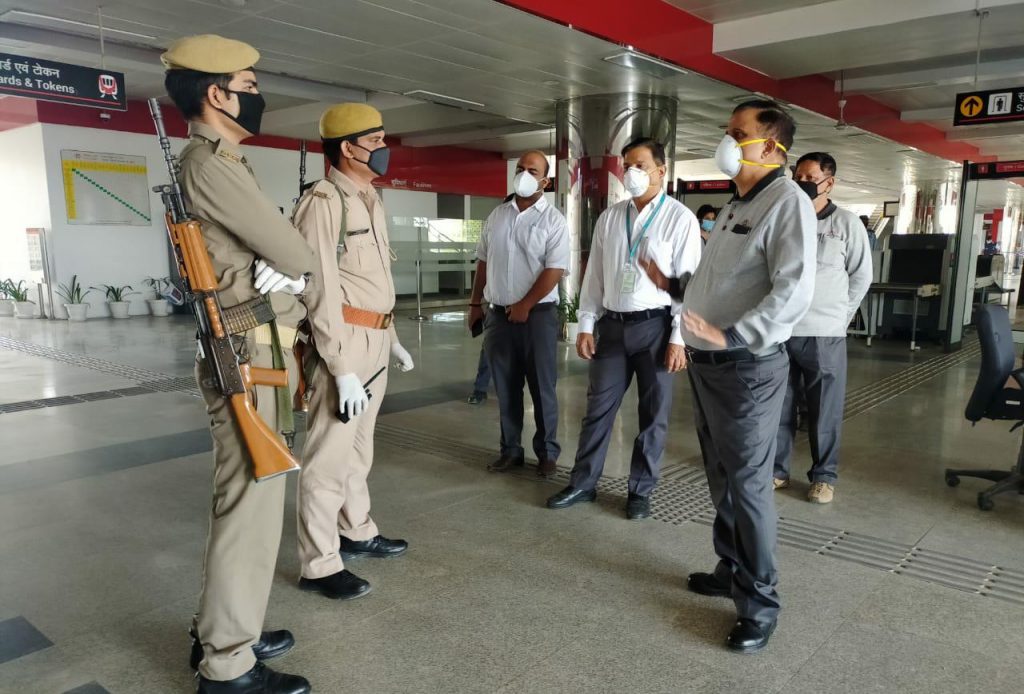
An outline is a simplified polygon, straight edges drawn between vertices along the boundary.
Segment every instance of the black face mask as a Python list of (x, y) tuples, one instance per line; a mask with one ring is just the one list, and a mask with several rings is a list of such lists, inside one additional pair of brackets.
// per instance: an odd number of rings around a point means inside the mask
[(260, 94), (254, 94), (242, 91), (235, 91), (228, 89), (227, 92), (236, 95), (239, 101), (240, 109), (238, 116), (234, 116), (222, 110), (224, 114), (253, 136), (259, 135), (262, 117), (265, 107), (265, 98)]
[(821, 183), (816, 183), (812, 181), (796, 181), (797, 185), (807, 194), (809, 198), (813, 201), (823, 193), (819, 193), (818, 187)]
[(353, 146), (358, 147), (370, 153), (367, 161), (355, 160), (367, 165), (369, 169), (379, 176), (384, 176), (388, 169), (390, 154), (389, 148), (385, 146), (374, 150), (370, 150), (354, 142), (350, 142)]

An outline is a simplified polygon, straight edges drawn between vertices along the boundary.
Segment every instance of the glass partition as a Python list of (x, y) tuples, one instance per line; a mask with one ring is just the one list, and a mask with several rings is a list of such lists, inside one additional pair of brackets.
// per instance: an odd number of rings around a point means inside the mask
[(433, 219), (422, 217), (396, 217), (389, 217), (389, 229), (392, 249), (397, 258), (392, 267), (399, 303), (406, 306), (418, 299), (438, 306), (448, 302), (466, 302), (472, 290), (473, 273), (476, 265), (476, 248), (483, 226), (483, 220)]

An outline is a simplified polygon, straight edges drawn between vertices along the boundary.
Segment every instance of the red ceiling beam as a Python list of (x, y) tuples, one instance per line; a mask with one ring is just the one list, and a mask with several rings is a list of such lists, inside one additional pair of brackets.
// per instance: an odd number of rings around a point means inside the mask
[[(560, 2), (545, 0), (497, 0), (504, 4), (617, 44), (632, 46), (640, 51), (717, 80), (754, 92), (759, 92), (832, 118), (838, 118), (838, 100), (833, 81), (821, 75), (777, 80), (712, 53), (714, 25), (660, 0), (632, 0), (627, 7), (617, 0), (571, 0)], [(995, 161), (996, 157), (982, 155), (979, 149), (965, 143), (948, 141), (943, 131), (928, 125), (901, 121), (898, 110), (865, 96), (847, 97), (846, 119), (865, 130), (952, 161)]]

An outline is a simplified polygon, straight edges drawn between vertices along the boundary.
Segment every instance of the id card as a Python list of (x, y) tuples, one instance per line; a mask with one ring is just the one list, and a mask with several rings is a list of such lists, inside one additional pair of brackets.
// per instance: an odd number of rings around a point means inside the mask
[(622, 294), (631, 294), (635, 293), (639, 282), (639, 271), (631, 264), (623, 268), (623, 273), (621, 291)]

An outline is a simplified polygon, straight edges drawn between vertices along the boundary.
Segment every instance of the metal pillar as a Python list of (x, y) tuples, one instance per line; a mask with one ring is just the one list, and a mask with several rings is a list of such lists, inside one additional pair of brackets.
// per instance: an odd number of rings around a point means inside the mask
[(676, 98), (647, 94), (627, 94), (623, 93), (577, 97), (559, 102), (556, 107), (557, 200), (567, 219), (571, 246), (569, 275), (563, 282), (562, 290), (567, 295), (575, 295), (581, 284), (591, 243), (594, 225), (599, 215), (610, 206), (628, 197), (622, 183), (623, 172), (621, 150), (629, 142), (640, 137), (650, 137), (665, 145), (667, 161), (666, 184), (673, 180), (677, 103)]

